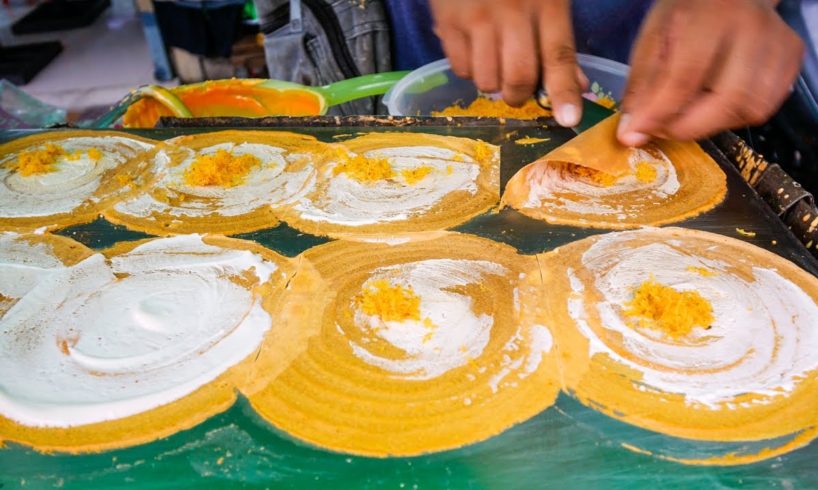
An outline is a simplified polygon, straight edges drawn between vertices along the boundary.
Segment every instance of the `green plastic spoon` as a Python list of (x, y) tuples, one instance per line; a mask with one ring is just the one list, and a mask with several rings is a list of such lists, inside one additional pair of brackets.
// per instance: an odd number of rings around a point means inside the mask
[[(281, 80), (264, 80), (255, 87), (279, 91), (296, 90), (311, 93), (317, 97), (319, 104), (319, 111), (317, 115), (325, 115), (329, 107), (362, 98), (384, 94), (409, 72), (405, 71), (398, 71), (366, 75), (349, 79), (318, 87), (313, 87)], [(156, 85), (147, 85), (139, 88), (127, 95), (108, 112), (93, 122), (89, 127), (96, 128), (104, 128), (112, 126), (115, 122), (123, 116), (130, 106), (142, 98), (149, 97), (155, 99), (171, 112), (173, 116), (183, 118), (193, 117), (190, 111), (179, 97), (170, 89)], [(186, 89), (192, 89), (203, 86), (214, 81), (209, 81), (185, 86)]]

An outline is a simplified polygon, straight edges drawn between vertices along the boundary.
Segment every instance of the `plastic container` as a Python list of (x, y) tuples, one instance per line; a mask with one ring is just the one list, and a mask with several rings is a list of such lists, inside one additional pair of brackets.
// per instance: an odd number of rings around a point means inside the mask
[[(438, 111), (455, 103), (470, 104), (480, 93), (471, 81), (459, 78), (451, 71), (449, 61), (444, 59), (426, 65), (413, 71), (397, 83), (383, 98), (383, 102), (387, 107), (390, 115), (403, 115), (407, 116), (430, 115), (432, 111)], [(618, 103), (624, 91), (629, 66), (614, 61), (586, 54), (577, 54), (578, 62), (591, 82), (591, 91), (585, 95), (592, 100), (607, 97)]]

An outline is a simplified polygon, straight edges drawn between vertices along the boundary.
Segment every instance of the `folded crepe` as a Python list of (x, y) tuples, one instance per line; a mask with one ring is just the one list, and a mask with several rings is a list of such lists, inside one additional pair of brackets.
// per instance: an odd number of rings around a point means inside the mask
[(614, 115), (520, 170), (508, 183), (502, 202), (530, 217), (552, 223), (612, 229), (621, 229), (676, 222), (712, 209), (723, 200), (726, 193), (726, 176), (715, 161), (696, 144), (661, 140), (639, 148), (631, 148), (621, 145), (615, 137), (619, 115)]

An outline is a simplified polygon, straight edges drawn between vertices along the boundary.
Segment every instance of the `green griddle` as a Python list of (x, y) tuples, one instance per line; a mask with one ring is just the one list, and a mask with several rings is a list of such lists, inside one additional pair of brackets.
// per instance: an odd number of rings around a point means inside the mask
[[(625, 449), (625, 444), (661, 455), (678, 458), (695, 458), (756, 451), (760, 446), (754, 443), (719, 443), (683, 440), (647, 431), (613, 419), (583, 406), (568, 395), (561, 394), (553, 407), (491, 439), (455, 450), (408, 458), (368, 458), (330, 452), (307, 445), (280, 432), (256, 415), (243, 397), (231, 408), (191, 429), (151, 443), (125, 449), (87, 455), (42, 454), (14, 443), (0, 451), (0, 489), (60, 488), (75, 489), (109, 488), (150, 489), (204, 488), (313, 489), (517, 489), (548, 488), (592, 490), (755, 488), (818, 488), (818, 444), (752, 465), (729, 467), (687, 466)], [(312, 135), (324, 141), (338, 141), (368, 131), (424, 132), (481, 139), (502, 146), (502, 179), (504, 183), (516, 170), (574, 136), (573, 131), (558, 127), (550, 120), (536, 124), (502, 123), (495, 119), (467, 119), (444, 125), (437, 119), (323, 118), (304, 119), (236, 120), (201, 120), (210, 128), (172, 127), (131, 132), (157, 139), (233, 127), (260, 125)], [(712, 211), (677, 225), (742, 239), (783, 256), (813, 274), (818, 274), (818, 264), (715, 146), (705, 141), (703, 147), (727, 173), (728, 193), (725, 201)], [(603, 231), (540, 223), (509, 209), (483, 214), (454, 229), (512, 245), (525, 254), (539, 253)], [(303, 234), (285, 225), (239, 236), (291, 257), (328, 239)], [(147, 237), (101, 220), (58, 231), (96, 249)], [(523, 137), (550, 138), (544, 143), (522, 146), (513, 141)], [(738, 234), (736, 227), (757, 233), (751, 239)], [(29, 133), (17, 132), (2, 135), (7, 139)]]

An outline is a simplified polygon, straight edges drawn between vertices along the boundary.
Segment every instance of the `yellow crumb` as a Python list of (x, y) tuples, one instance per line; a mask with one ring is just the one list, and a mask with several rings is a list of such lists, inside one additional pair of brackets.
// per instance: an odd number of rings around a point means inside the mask
[(401, 175), (402, 175), (406, 183), (410, 185), (414, 185), (422, 180), (431, 173), (432, 167), (424, 165), (425, 166), (420, 166), (413, 169), (405, 169), (401, 171)]
[(395, 321), (400, 322), (408, 320), (420, 321), (420, 297), (416, 295), (412, 289), (390, 284), (387, 280), (379, 279), (371, 282), (357, 300), (358, 305), (365, 314), (378, 317), (384, 321)]
[(678, 291), (671, 287), (650, 280), (643, 283), (634, 291), (634, 295), (628, 305), (625, 315), (638, 318), (640, 327), (657, 329), (674, 338), (686, 337), (695, 327), (709, 327), (714, 320), (712, 306), (709, 302), (696, 291)]
[(522, 145), (531, 145), (540, 143), (545, 142), (551, 139), (547, 138), (523, 137), (519, 139), (515, 140), (515, 144)]
[(746, 230), (742, 228), (736, 228), (736, 232), (741, 235), (747, 237), (751, 238), (756, 236), (756, 232)]
[(95, 161), (97, 161), (101, 159), (103, 155), (101, 151), (99, 149), (95, 148), (90, 148), (87, 152), (89, 158)]
[(453, 169), (452, 165), (448, 165), (446, 170), (447, 174), (448, 175), (452, 175), (453, 171)]
[(124, 174), (119, 174), (115, 177), (117, 181), (123, 187), (128, 185), (132, 182), (132, 178), (128, 175)]
[(484, 97), (479, 97), (465, 107), (459, 104), (454, 104), (440, 111), (433, 111), (431, 115), (438, 116), (462, 116), (485, 117), (501, 117), (519, 119), (535, 119), (539, 117), (547, 117), (551, 115), (551, 111), (541, 107), (532, 99), (528, 100), (522, 107), (511, 107), (502, 100), (494, 100)]
[(595, 102), (600, 105), (609, 109), (614, 109), (616, 105), (616, 101), (609, 95), (605, 94), (598, 94)]
[(654, 182), (657, 176), (657, 172), (654, 166), (647, 162), (640, 162), (636, 164), (636, 169), (635, 174), (638, 181), (645, 183), (649, 183)]
[(357, 155), (353, 156), (345, 155), (337, 165), (333, 168), (333, 174), (337, 175), (344, 173), (354, 180), (366, 183), (393, 178), (395, 174), (388, 159), (368, 158), (362, 155)]
[(66, 156), (66, 152), (61, 146), (49, 143), (42, 148), (37, 150), (22, 151), (18, 156), (14, 167), (17, 173), (23, 176), (29, 176), (53, 172), (56, 164), (59, 158)]
[(717, 273), (711, 270), (704, 267), (688, 266), (686, 269), (687, 271), (696, 273), (703, 277), (712, 277), (717, 275)]
[(474, 151), (474, 155), (476, 160), (481, 163), (486, 163), (491, 162), (495, 155), (495, 151), (493, 147), (483, 141), (479, 140), (475, 144)]
[(184, 171), (184, 180), (187, 185), (196, 186), (213, 186), (232, 187), (241, 184), (246, 176), (256, 167), (260, 166), (261, 162), (258, 157), (251, 155), (236, 155), (226, 150), (220, 149), (214, 153), (198, 156), (190, 166)]

